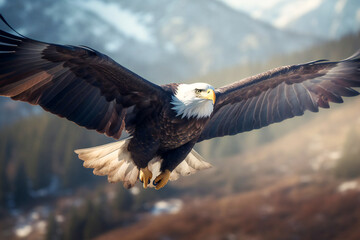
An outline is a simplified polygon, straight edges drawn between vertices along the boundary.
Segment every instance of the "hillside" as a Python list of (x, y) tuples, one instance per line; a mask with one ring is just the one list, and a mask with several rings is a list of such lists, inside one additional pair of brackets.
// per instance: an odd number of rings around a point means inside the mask
[[(185, 206), (179, 213), (171, 215), (162, 215), (158, 217), (146, 218), (131, 226), (114, 230), (99, 237), (96, 239), (116, 239), (120, 236), (124, 239), (209, 239), (293, 239), (358, 239), (360, 235), (358, 229), (360, 209), (358, 202), (360, 195), (359, 180), (352, 181), (351, 187), (345, 187), (344, 178), (334, 178), (334, 171), (341, 162), (346, 154), (344, 147), (350, 133), (355, 132), (360, 140), (360, 111), (353, 111), (360, 107), (360, 98), (349, 102), (343, 106), (316, 116), (309, 122), (278, 139), (254, 150), (226, 159), (222, 159), (222, 165), (217, 165), (215, 170), (211, 170), (197, 176), (185, 178), (176, 185), (186, 188), (197, 188), (197, 192), (203, 188), (210, 192), (202, 197), (198, 196), (193, 199), (187, 197), (183, 199)], [(358, 142), (352, 144), (352, 149), (358, 149)], [(353, 159), (355, 164), (360, 160), (357, 154), (357, 159)]]
[(0, 216), (3, 209), (22, 206), (32, 202), (36, 202), (36, 197), (45, 197), (48, 195), (56, 195), (59, 190), (76, 188), (84, 184), (88, 185), (92, 185), (99, 180), (93, 174), (82, 167), (82, 162), (77, 159), (74, 149), (106, 143), (110, 140), (106, 137), (79, 127), (73, 123), (64, 120), (49, 114), (44, 114), (39, 116), (35, 116), (16, 122), (9, 126), (0, 130)]
[(359, 239), (360, 235), (358, 228), (359, 222), (358, 217), (360, 210), (358, 201), (360, 194), (358, 190), (341, 193), (337, 192), (337, 187), (336, 183), (320, 180), (312, 180), (310, 183), (295, 177), (283, 179), (283, 183), (271, 187), (219, 199), (195, 199), (187, 202), (187, 206), (180, 213), (172, 215), (165, 215), (144, 220), (133, 226), (112, 231), (95, 239), (100, 240), (114, 240), (119, 238), (128, 240), (147, 239), (236, 239), (256, 240), (265, 239), (269, 240), (290, 239), (302, 239), (306, 240), (321, 239), (340, 239), (354, 240)]

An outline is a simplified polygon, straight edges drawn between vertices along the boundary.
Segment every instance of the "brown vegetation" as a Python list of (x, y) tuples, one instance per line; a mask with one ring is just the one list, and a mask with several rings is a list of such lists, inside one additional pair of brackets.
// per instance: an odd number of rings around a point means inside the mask
[(336, 184), (327, 180), (315, 179), (307, 183), (296, 177), (283, 179), (283, 183), (277, 186), (218, 199), (210, 199), (206, 200), (198, 199), (192, 200), (181, 213), (174, 215), (165, 215), (143, 221), (131, 227), (113, 231), (98, 238), (98, 240), (120, 239), (240, 239), (350, 239), (359, 239), (360, 233), (358, 229), (360, 222), (360, 191), (351, 191), (340, 194), (336, 191)]

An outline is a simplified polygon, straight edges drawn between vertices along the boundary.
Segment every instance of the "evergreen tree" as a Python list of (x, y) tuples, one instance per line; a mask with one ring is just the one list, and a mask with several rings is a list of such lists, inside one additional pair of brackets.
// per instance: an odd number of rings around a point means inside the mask
[(14, 187), (14, 198), (16, 205), (20, 205), (24, 204), (30, 199), (28, 183), (27, 174), (26, 176), (25, 168), (23, 164), (19, 164), (18, 168), (17, 166), (17, 171), (15, 176)]
[(9, 190), (8, 186), (8, 182), (7, 178), (6, 169), (7, 164), (6, 163), (6, 156), (7, 142), (4, 140), (6, 139), (0, 139), (0, 210), (6, 207), (6, 196)]
[(346, 178), (350, 178), (348, 179), (359, 177), (360, 175), (360, 150), (359, 146), (360, 138), (360, 131), (356, 129), (351, 129), (351, 130), (348, 135), (345, 142), (342, 154), (342, 156), (337, 163), (335, 167), (335, 174), (337, 177)]
[(105, 226), (101, 209), (101, 204), (94, 204), (90, 202), (88, 204), (87, 210), (88, 209), (85, 219), (84, 229), (83, 233), (84, 239), (91, 239), (96, 236), (103, 232), (105, 228)]
[(48, 219), (47, 222), (47, 227), (46, 231), (45, 240), (54, 240), (59, 239), (57, 231), (57, 224), (56, 219), (54, 214), (51, 214)]
[(70, 240), (79, 239), (83, 239), (83, 223), (81, 217), (77, 214), (76, 209), (73, 209), (70, 214), (69, 218), (68, 218), (64, 227), (65, 231), (64, 232), (64, 240)]
[(133, 197), (130, 191), (126, 189), (122, 186), (119, 183), (119, 187), (117, 189), (115, 197), (112, 205), (114, 210), (120, 213), (123, 212), (127, 212), (132, 210), (133, 202)]

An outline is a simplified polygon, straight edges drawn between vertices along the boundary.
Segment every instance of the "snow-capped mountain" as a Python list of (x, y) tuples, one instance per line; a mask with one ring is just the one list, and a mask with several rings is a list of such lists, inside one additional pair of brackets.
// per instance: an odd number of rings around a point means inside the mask
[(356, 32), (360, 30), (360, 1), (356, 0), (270, 0), (266, 1), (256, 0), (252, 1), (240, 0), (219, 0), (236, 9), (247, 13), (255, 19), (261, 20), (270, 24), (280, 29), (290, 30), (298, 33), (320, 37), (326, 39), (331, 39), (338, 38), (350, 32)]
[(104, 52), (125, 66), (156, 83), (174, 82), (249, 61), (262, 60), (275, 54), (286, 53), (306, 47), (314, 43), (314, 38), (277, 29), (260, 21), (255, 20), (244, 13), (238, 12), (219, 1), (199, 0), (167, 0), (147, 1), (139, 0), (125, 1), (109, 0), (105, 1), (97, 0), (74, 0), (62, 1), (40, 0), (25, 1), (21, 0), (1, 0), (0, 5), (0, 11), (17, 30), (23, 34), (36, 39), (59, 43), (77, 45), (86, 45), (98, 50)]
[[(0, 0), (0, 12), (17, 31), (29, 37), (39, 40), (61, 44), (84, 45), (91, 47), (108, 55), (121, 64), (149, 80), (159, 84), (182, 81), (186, 79), (250, 61), (265, 60), (271, 56), (301, 50), (316, 43), (320, 40), (306, 32), (301, 34), (279, 28), (268, 23), (261, 18), (255, 19), (248, 13), (236, 10), (220, 0), (159, 0), (153, 1), (133, 0), (129, 1), (107, 0), (65, 0), (61, 1), (45, 0)], [(22, 104), (16, 103), (9, 104), (5, 98), (0, 98), (0, 114), (6, 112), (6, 116), (14, 115), (16, 120)], [(268, 8), (276, 11), (276, 3)], [(270, 11), (264, 11), (263, 16), (271, 15)], [(39, 109), (23, 107), (26, 116), (28, 109)], [(279, 4), (285, 0), (271, 0)], [(3, 23), (0, 28), (10, 30)], [(297, 18), (299, 22), (303, 18)]]

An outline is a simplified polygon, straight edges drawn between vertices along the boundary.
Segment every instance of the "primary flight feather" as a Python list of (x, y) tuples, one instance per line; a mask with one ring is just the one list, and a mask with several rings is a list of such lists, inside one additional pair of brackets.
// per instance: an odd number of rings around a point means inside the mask
[(158, 189), (164, 187), (169, 180), (174, 180), (183, 175), (190, 174), (212, 166), (192, 149), (197, 142), (221, 136), (232, 135), (266, 126), (272, 123), (303, 114), (307, 110), (315, 112), (320, 108), (329, 108), (329, 102), (342, 103), (342, 96), (349, 97), (359, 95), (353, 87), (360, 87), (360, 51), (347, 59), (338, 62), (318, 61), (297, 65), (280, 67), (217, 89), (206, 83), (156, 85), (146, 80), (117, 63), (107, 56), (88, 47), (51, 44), (30, 39), (21, 35), (16, 35), (0, 30), (0, 95), (39, 105), (45, 110), (65, 118), (89, 129), (93, 129), (117, 140), (125, 130), (130, 137), (114, 143), (87, 149), (76, 150), (85, 167), (94, 169), (94, 174), (107, 175), (110, 182), (122, 181), (127, 188), (132, 187), (139, 178), (145, 187), (154, 186)]

